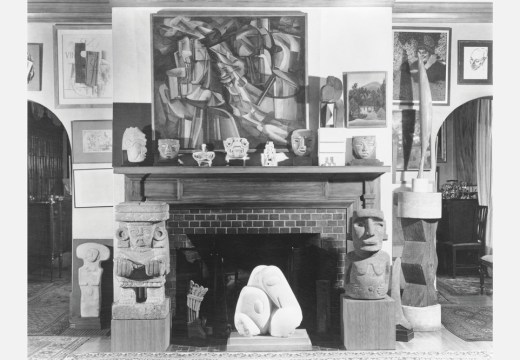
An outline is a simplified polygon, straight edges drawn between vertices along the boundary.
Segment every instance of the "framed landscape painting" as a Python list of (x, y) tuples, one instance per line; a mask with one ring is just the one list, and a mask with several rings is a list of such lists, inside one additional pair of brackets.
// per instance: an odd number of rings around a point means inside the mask
[(450, 64), (451, 28), (425, 28), (403, 27), (393, 27), (393, 99), (394, 103), (411, 105), (419, 103), (419, 80), (418, 61), (422, 61), (425, 66), (431, 92), (433, 105), (449, 105), (450, 99)]
[(55, 76), (55, 97), (56, 107), (61, 108), (86, 107), (112, 107), (113, 80), (112, 67), (112, 33), (110, 25), (54, 25), (54, 54)]
[(29, 43), (27, 49), (27, 91), (42, 91), (42, 56), (43, 44), (39, 43)]
[(112, 121), (108, 120), (82, 120), (82, 121), (72, 121), (72, 133), (73, 163), (110, 163), (112, 160)]
[(181, 151), (200, 149), (202, 144), (206, 144), (210, 150), (224, 150), (223, 141), (230, 137), (240, 137), (248, 140), (250, 149), (262, 148), (269, 140), (279, 149), (287, 149), (292, 130), (307, 128), (306, 117), (306, 90), (307, 86), (306, 41), (307, 15), (301, 12), (261, 12), (249, 11), (239, 12), (177, 11), (173, 13), (160, 13), (152, 15), (153, 119), (153, 133), (156, 139), (180, 139)]
[(492, 63), (493, 57), (493, 48), (492, 41), (472, 40), (458, 40), (458, 84), (493, 84), (493, 78)]
[(346, 124), (348, 128), (369, 127), (386, 127), (386, 121), (387, 115), (386, 108), (386, 72), (382, 71), (378, 72), (349, 72), (343, 73), (344, 94), (344, 98), (346, 102)]

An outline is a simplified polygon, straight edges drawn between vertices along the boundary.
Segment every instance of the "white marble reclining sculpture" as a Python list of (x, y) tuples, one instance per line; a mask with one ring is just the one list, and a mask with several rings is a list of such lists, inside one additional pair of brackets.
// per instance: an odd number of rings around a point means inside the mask
[(299, 304), (286, 279), (281, 270), (275, 266), (260, 265), (256, 267), (251, 274), (247, 285), (242, 289), (237, 303), (234, 320), (236, 329), (240, 335), (245, 336), (263, 335), (268, 334), (279, 337), (289, 337), (301, 323), (302, 319), (302, 312)]

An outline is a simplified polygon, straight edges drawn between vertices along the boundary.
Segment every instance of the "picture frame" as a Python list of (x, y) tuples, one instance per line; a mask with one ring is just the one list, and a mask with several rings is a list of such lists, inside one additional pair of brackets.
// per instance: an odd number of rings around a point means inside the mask
[[(393, 168), (397, 171), (408, 171), (419, 170), (421, 154), (420, 133), (420, 125), (419, 110), (411, 108), (409, 109), (394, 110), (392, 113), (393, 120), (392, 129)], [(424, 170), (431, 170), (431, 154), (428, 147), (428, 152), (425, 163)]]
[(112, 34), (111, 25), (105, 24), (79, 24), (77, 25), (54, 25), (54, 63), (55, 85), (55, 104), (56, 108), (107, 107), (112, 107), (113, 81), (112, 56)]
[(493, 40), (458, 40), (457, 83), (463, 85), (474, 85), (476, 84), (489, 85), (493, 84)]
[(365, 71), (361, 72), (343, 72), (344, 98), (346, 103), (345, 110), (346, 128), (371, 128), (386, 127), (387, 119), (386, 92), (387, 94), (387, 72), (383, 71)]
[(446, 163), (447, 161), (447, 143), (446, 124), (444, 121), (437, 134), (437, 163)]
[[(107, 207), (111, 207), (114, 205), (113, 168), (90, 168), (88, 169), (73, 169), (74, 191), (74, 208), (80, 208)], [(76, 189), (81, 189), (81, 191), (76, 191)]]
[(392, 97), (394, 104), (415, 105), (419, 103), (419, 86), (418, 65), (419, 53), (425, 65), (432, 97), (432, 104), (448, 106), (450, 102), (450, 70), (451, 48), (451, 28), (407, 27), (393, 27), (393, 86)]
[(112, 120), (77, 120), (72, 122), (72, 159), (73, 163), (112, 163)]
[[(307, 122), (307, 14), (299, 11), (227, 11), (187, 10), (173, 12), (161, 12), (151, 15), (152, 53), (152, 114), (153, 140), (164, 139), (180, 139), (181, 152), (191, 152), (200, 150), (203, 143), (213, 151), (224, 151), (223, 141), (231, 136), (248, 139), (250, 152), (264, 147), (267, 141), (272, 141), (279, 151), (287, 151), (292, 130), (310, 128)], [(271, 57), (269, 51), (275, 46), (281, 50)], [(190, 54), (187, 61), (183, 54)]]
[(43, 48), (43, 43), (28, 43), (27, 46), (27, 91), (42, 91), (42, 70)]

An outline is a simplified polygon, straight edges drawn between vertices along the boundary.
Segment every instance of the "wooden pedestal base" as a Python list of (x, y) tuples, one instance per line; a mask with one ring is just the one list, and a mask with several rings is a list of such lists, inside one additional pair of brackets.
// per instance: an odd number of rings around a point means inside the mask
[(353, 299), (342, 295), (341, 300), (341, 333), (344, 345), (347, 350), (391, 350), (395, 349), (396, 334), (394, 300), (388, 297), (380, 300), (365, 300)]
[(98, 317), (70, 317), (69, 320), (70, 328), (79, 329), (101, 329), (101, 319)]
[(401, 325), (397, 325), (396, 328), (396, 341), (403, 342), (407, 342), (413, 339), (414, 337), (414, 333), (413, 329), (407, 329)]
[(286, 338), (269, 336), (270, 335), (263, 335), (248, 337), (242, 336), (235, 331), (231, 333), (228, 339), (226, 351), (304, 351), (308, 351), (312, 350), (312, 344), (305, 329), (296, 329), (293, 334)]
[(111, 352), (156, 352), (165, 351), (170, 344), (171, 316), (169, 312), (164, 319), (128, 320), (112, 320), (111, 325)]

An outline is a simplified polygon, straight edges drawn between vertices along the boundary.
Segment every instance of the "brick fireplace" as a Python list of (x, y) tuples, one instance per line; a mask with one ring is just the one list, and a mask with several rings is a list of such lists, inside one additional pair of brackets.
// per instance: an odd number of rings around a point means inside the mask
[[(211, 248), (208, 243), (217, 241), (235, 241), (234, 248), (241, 242), (252, 244), (271, 238), (281, 242), (276, 248), (293, 241), (288, 248), (294, 248), (300, 240), (302, 248), (312, 247), (316, 253), (309, 258), (319, 262), (313, 274), (312, 294), (306, 293), (304, 298), (317, 296), (314, 284), (315, 280), (328, 280), (330, 287), (326, 292), (330, 306), (328, 331), (339, 332), (339, 291), (342, 281), (347, 242), (350, 238), (350, 219), (354, 210), (362, 208), (380, 208), (379, 175), (388, 171), (388, 167), (274, 167), (270, 168), (254, 167), (224, 167), (204, 168), (182, 167), (127, 167), (116, 168), (116, 172), (125, 174), (125, 201), (161, 200), (170, 204), (170, 218), (167, 222), (172, 258), (172, 270), (166, 284), (167, 291), (173, 302), (173, 308), (182, 309), (182, 300), (185, 295), (187, 279), (174, 264), (182, 264), (187, 256), (204, 257), (202, 248)], [(310, 308), (314, 300), (302, 307), (305, 318), (316, 317), (315, 309)], [(305, 314), (305, 306), (310, 311), (315, 313)], [(205, 285), (211, 288), (214, 284), (209, 282)], [(269, 262), (270, 255), (266, 255), (265, 261)], [(183, 313), (175, 315), (182, 318)]]

